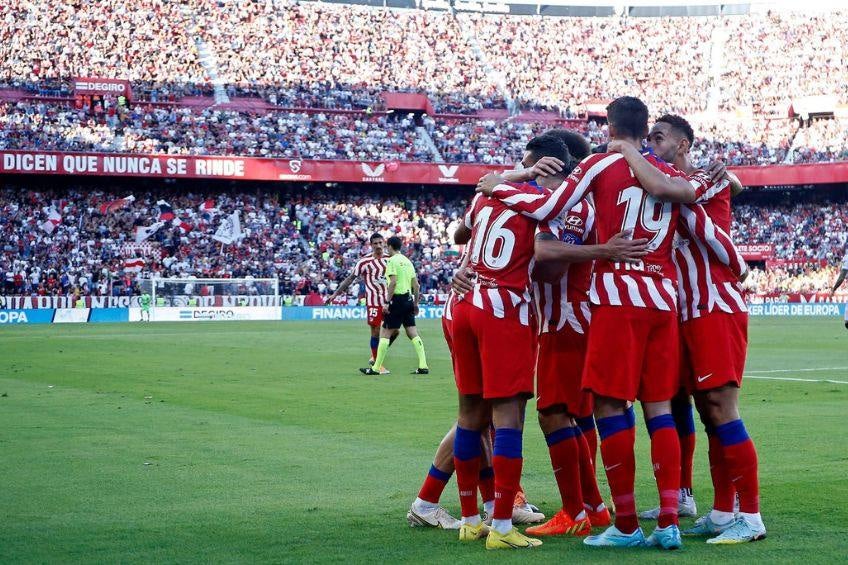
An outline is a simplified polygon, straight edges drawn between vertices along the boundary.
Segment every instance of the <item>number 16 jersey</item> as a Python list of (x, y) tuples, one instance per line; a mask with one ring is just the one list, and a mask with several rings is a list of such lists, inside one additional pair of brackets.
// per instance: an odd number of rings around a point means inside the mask
[[(496, 318), (514, 318), (527, 327), (532, 324), (531, 291), (530, 275), (534, 262), (534, 241), (538, 222), (510, 209), (500, 200), (477, 194), (465, 216), (465, 225), (473, 232), (466, 248), (469, 255), (469, 267), (476, 273), (477, 279), (473, 289), (461, 298), (476, 307), (488, 311)], [(539, 188), (539, 194), (545, 193)]]

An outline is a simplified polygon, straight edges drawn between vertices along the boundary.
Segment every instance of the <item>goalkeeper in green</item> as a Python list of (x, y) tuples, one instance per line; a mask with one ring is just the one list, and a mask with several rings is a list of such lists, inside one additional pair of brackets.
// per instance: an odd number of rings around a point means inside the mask
[(152, 299), (151, 300), (151, 295), (145, 292), (139, 297), (139, 303), (141, 308), (140, 317), (140, 321), (146, 321), (150, 322), (150, 311)]

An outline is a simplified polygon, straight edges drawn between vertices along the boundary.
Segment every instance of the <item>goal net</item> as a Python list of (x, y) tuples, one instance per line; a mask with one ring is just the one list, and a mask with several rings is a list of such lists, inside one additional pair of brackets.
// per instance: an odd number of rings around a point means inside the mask
[(141, 290), (151, 296), (151, 304), (152, 308), (173, 307), (185, 308), (200, 307), (204, 308), (215, 307), (237, 308), (244, 307), (277, 307), (281, 305), (281, 299), (279, 293), (279, 281), (275, 278), (255, 278), (251, 277), (219, 279), (209, 278), (155, 278), (140, 280)]

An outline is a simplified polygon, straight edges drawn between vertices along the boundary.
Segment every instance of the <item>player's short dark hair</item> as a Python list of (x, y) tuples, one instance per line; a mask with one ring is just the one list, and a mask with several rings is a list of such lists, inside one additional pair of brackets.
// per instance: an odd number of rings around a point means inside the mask
[(558, 159), (567, 164), (572, 161), (568, 146), (558, 137), (547, 133), (532, 138), (526, 145), (525, 149), (532, 154), (536, 161), (544, 157), (553, 157)]
[(656, 120), (657, 123), (666, 123), (674, 130), (680, 134), (684, 135), (691, 145), (694, 144), (694, 130), (688, 121), (679, 115), (671, 114), (665, 114)]
[(555, 128), (547, 131), (544, 135), (548, 135), (553, 136), (561, 140), (567, 147), (572, 158), (579, 161), (590, 155), (591, 149), (588, 139), (577, 131), (570, 130), (563, 128)]
[(641, 139), (645, 137), (648, 131), (648, 124), (649, 112), (647, 106), (639, 98), (628, 96), (624, 96), (616, 99), (607, 106), (607, 118), (610, 125), (613, 126), (620, 135), (625, 135), (635, 139)]
[(389, 247), (396, 251), (400, 251), (402, 247), (402, 241), (398, 236), (393, 236), (388, 238), (387, 243)]
[(369, 242), (374, 243), (372, 242), (376, 239), (383, 239), (383, 235), (378, 232), (375, 232), (370, 236), (369, 241)]

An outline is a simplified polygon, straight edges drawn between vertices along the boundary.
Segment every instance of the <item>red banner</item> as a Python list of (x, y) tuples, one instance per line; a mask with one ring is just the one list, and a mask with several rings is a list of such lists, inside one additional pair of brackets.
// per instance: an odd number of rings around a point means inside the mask
[(383, 162), (295, 160), (254, 158), (151, 155), (6, 151), (0, 153), (0, 173), (150, 177), (173, 178), (214, 178), (277, 181), (374, 183), (474, 185), (480, 177), (490, 172), (505, 170), (504, 166)]
[(74, 95), (101, 95), (110, 94), (114, 96), (124, 96), (129, 100), (132, 98), (131, 93), (131, 85), (128, 80), (82, 77), (74, 78)]
[[(389, 161), (373, 161), (369, 162), (273, 159), (246, 157), (223, 157), (128, 154), (73, 153), (30, 151), (0, 151), (0, 174), (31, 174), (189, 178), (214, 178), (277, 181), (361, 183), (382, 183), (473, 186), (486, 173), (502, 171), (512, 166), (496, 165), (416, 163)], [(731, 168), (745, 185), (752, 186), (783, 184), (818, 184), (848, 182), (848, 162), (811, 165), (785, 165)]]
[(760, 261), (768, 259), (774, 256), (774, 246), (770, 244), (763, 244), (749, 245), (741, 244), (736, 246), (746, 261)]
[(414, 93), (392, 92), (383, 92), (381, 96), (386, 108), (391, 110), (412, 111), (422, 111), (430, 115), (434, 114), (433, 106), (427, 95)]

